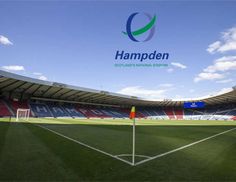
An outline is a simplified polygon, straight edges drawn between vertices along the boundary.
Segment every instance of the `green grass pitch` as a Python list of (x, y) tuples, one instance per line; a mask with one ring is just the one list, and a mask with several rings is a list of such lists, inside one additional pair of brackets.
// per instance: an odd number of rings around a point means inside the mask
[[(116, 159), (117, 156), (126, 161), (131, 162), (132, 144), (132, 124), (131, 120), (107, 119), (35, 119), (31, 118), (29, 122), (16, 122), (1, 118), (0, 121), (0, 181), (11, 181), (15, 180), (32, 181), (162, 181), (236, 181), (236, 128), (236, 121), (183, 121), (137, 120), (136, 133), (136, 163), (152, 157), (167, 153), (167, 154), (135, 166), (132, 166), (120, 160)], [(206, 138), (208, 139), (185, 148), (180, 148)], [(78, 143), (79, 142), (87, 145), (93, 147), (89, 148)], [(91, 148), (97, 149), (105, 153), (105, 154), (95, 150)], [(169, 153), (176, 149), (180, 150)]]

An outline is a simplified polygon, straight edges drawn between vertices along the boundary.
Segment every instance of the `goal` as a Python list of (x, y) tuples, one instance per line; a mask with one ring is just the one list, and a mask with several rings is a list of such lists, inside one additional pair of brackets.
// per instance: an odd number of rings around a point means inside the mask
[(18, 108), (17, 110), (16, 121), (23, 120), (29, 121), (27, 120), (29, 120), (30, 110), (31, 109), (24, 109)]

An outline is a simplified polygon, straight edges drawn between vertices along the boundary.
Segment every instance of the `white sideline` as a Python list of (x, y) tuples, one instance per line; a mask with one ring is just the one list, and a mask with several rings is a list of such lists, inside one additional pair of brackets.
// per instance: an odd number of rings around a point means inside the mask
[(66, 136), (60, 133), (55, 131), (43, 126), (36, 124), (35, 125), (41, 128), (49, 131), (53, 133), (69, 140), (81, 145), (96, 151), (104, 154), (111, 157), (121, 161), (127, 164), (132, 165), (132, 163), (123, 159), (119, 157), (106, 152), (96, 148), (90, 146), (84, 143), (80, 142), (76, 140)]
[(154, 156), (148, 159), (146, 159), (136, 163), (135, 166), (139, 165), (144, 163), (155, 159), (158, 158), (162, 157), (167, 155), (181, 150), (189, 147), (194, 145), (205, 141), (216, 137), (223, 134), (227, 133), (236, 129), (236, 127), (225, 131), (211, 136), (197, 141), (181, 147), (175, 149), (161, 154)]

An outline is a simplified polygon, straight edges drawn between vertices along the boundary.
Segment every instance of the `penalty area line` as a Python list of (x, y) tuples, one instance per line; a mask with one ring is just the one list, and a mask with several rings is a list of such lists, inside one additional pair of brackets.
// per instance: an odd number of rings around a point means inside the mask
[(200, 143), (205, 141), (216, 137), (232, 131), (235, 130), (236, 130), (236, 126), (235, 128), (230, 129), (223, 132), (221, 132), (217, 134), (211, 136), (197, 141), (183, 146), (167, 152), (157, 155), (147, 159), (143, 160), (139, 162), (135, 163), (135, 166), (139, 165), (152, 160), (163, 157), (164, 156), (168, 155), (173, 153), (184, 149)]
[(96, 148), (88, 145), (82, 142), (80, 142), (74, 139), (64, 135), (60, 133), (46, 127), (36, 124), (35, 125), (41, 128), (51, 132), (57, 135), (69, 140), (81, 145), (88, 148), (103, 154), (109, 156), (113, 158), (121, 161), (132, 166), (134, 165), (132, 163), (121, 158), (117, 156), (113, 155), (109, 153)]

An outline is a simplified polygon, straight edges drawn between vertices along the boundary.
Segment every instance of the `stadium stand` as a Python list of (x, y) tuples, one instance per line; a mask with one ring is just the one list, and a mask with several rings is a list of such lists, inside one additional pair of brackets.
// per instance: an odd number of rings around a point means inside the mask
[(52, 114), (55, 118), (58, 117), (71, 117), (69, 113), (60, 106), (56, 104), (54, 104), (48, 103), (47, 106)]
[(82, 108), (78, 106), (76, 107), (77, 111), (78, 111), (84, 115), (85, 117), (90, 118), (95, 118), (100, 117), (98, 116), (94, 113), (89, 110), (89, 109), (84, 107)]
[(102, 109), (96, 108), (90, 108), (90, 112), (91, 112), (97, 116), (95, 117), (102, 118), (107, 118), (112, 116), (110, 114), (106, 112), (106, 113), (101, 110)]
[(36, 117), (53, 117), (53, 115), (46, 104), (38, 103), (30, 103), (30, 105), (31, 109), (35, 116)]
[[(136, 117), (139, 118), (144, 118), (149, 117), (143, 113), (142, 110), (137, 110), (136, 113)], [(130, 109), (120, 109), (120, 111), (126, 113), (126, 117), (129, 117)]]
[[(116, 93), (73, 86), (61, 83), (44, 81), (18, 75), (0, 70), (1, 83), (0, 92), (0, 117), (9, 116), (14, 116), (18, 108), (31, 109), (31, 116), (36, 117), (63, 117), (98, 118), (129, 118), (129, 115), (131, 106), (136, 106), (136, 118), (147, 118), (164, 120), (167, 119), (205, 120), (235, 120), (236, 114), (236, 86), (226, 93), (188, 100), (177, 100), (165, 99), (158, 101), (148, 100), (137, 97), (124, 95)], [(185, 102), (200, 102), (204, 103), (205, 107), (203, 108), (184, 109), (183, 107)]]
[(169, 118), (170, 119), (176, 119), (176, 118), (172, 109), (173, 108), (168, 108), (164, 110), (164, 111)]
[(0, 100), (0, 117), (11, 116), (12, 116), (12, 114), (6, 103), (2, 100)]
[(176, 117), (176, 119), (183, 119), (183, 110), (181, 109), (178, 109), (174, 110), (174, 113)]
[[(17, 112), (17, 109), (21, 108), (22, 109), (30, 109), (30, 108), (27, 101), (20, 101), (22, 102), (12, 100), (10, 101), (9, 102), (10, 106), (11, 105), (12, 110), (14, 113), (15, 116)], [(30, 112), (30, 116), (33, 116), (32, 112)]]
[[(61, 117), (84, 118), (128, 118), (130, 110), (125, 108), (102, 107), (98, 107), (89, 105), (85, 106), (85, 105), (70, 104), (66, 103), (44, 102), (36, 103), (38, 102), (18, 101), (14, 101), (12, 100), (8, 101), (0, 100), (0, 117), (15, 115), (18, 108), (31, 109), (31, 117)], [(190, 120), (236, 120), (236, 108), (234, 104), (230, 107), (226, 107), (219, 106), (214, 108), (196, 109), (167, 108), (137, 108), (136, 117), (139, 118), (150, 118), (163, 120), (168, 119), (175, 119), (179, 120), (183, 119)]]
[(74, 118), (79, 117), (84, 118), (82, 117), (86, 117), (84, 115), (77, 110), (76, 110), (75, 106), (71, 105), (65, 105), (63, 106), (62, 106), (67, 113), (69, 113), (70, 116)]

